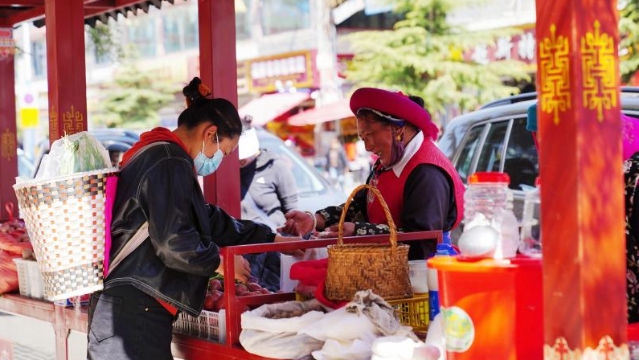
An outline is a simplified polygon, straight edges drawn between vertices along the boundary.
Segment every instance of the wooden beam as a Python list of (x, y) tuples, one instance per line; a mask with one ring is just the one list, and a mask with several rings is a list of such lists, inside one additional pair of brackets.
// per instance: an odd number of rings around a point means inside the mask
[(27, 7), (40, 6), (44, 6), (44, 0), (0, 0), (0, 6)]
[(44, 18), (45, 10), (45, 6), (40, 6), (29, 9), (22, 11), (11, 16), (7, 18), (7, 22), (12, 26), (19, 23), (26, 21), (35, 20)]
[[(63, 1), (51, 0), (46, 0), (46, 11), (47, 27), (46, 31), (49, 108), (49, 138), (51, 143), (63, 136), (87, 130), (86, 70), (85, 61), (84, 20), (84, 9), (82, 0), (67, 0)], [(60, 42), (59, 39), (66, 39)]]
[[(235, 31), (235, 21), (234, 0), (218, 0), (214, 1), (198, 1), (199, 42), (200, 50), (200, 68), (202, 81), (211, 88), (213, 97), (219, 97), (227, 99), (237, 106), (237, 73)], [(218, 205), (231, 215), (240, 218), (240, 206), (239, 167), (238, 152), (234, 151), (230, 156), (226, 156), (219, 170), (213, 175), (204, 177), (204, 194), (207, 202)], [(223, 181), (217, 181), (219, 175)]]
[(96, 9), (111, 10), (114, 8), (116, 4), (115, 0), (87, 0), (84, 4), (84, 8), (87, 9)]

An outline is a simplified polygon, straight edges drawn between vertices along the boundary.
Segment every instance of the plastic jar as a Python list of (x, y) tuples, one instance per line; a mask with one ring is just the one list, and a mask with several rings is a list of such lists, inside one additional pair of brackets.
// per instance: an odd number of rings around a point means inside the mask
[(479, 172), (471, 175), (468, 180), (469, 186), (464, 195), (464, 232), (477, 225), (490, 226), (498, 231), (499, 236), (493, 258), (511, 258), (516, 256), (520, 241), (519, 224), (512, 210), (513, 206), (513, 196), (508, 186), (510, 179), (508, 175), (500, 172)]
[(532, 257), (541, 257), (542, 253), (540, 218), (541, 205), (540, 194), (539, 177), (536, 182), (537, 186), (533, 189), (526, 192), (524, 200), (522, 220), (521, 237), (519, 247), (520, 253)]

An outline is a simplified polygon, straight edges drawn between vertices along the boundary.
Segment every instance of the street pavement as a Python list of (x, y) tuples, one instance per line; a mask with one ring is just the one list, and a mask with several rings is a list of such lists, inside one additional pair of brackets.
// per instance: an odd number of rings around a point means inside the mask
[[(0, 312), (0, 339), (11, 344), (13, 352), (13, 360), (55, 360), (55, 338), (53, 328), (51, 324), (36, 319), (8, 314)], [(72, 331), (69, 337), (69, 360), (86, 360), (86, 334), (76, 332)]]

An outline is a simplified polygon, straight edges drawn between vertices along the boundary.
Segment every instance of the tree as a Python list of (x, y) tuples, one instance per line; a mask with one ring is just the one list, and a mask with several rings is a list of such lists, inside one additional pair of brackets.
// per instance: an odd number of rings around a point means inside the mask
[(359, 86), (372, 86), (396, 89), (409, 94), (421, 96), (425, 101), (426, 107), (435, 117), (449, 105), (457, 105), (462, 112), (475, 109), (479, 104), (519, 92), (518, 87), (504, 85), (505, 80), (529, 80), (524, 63), (517, 61), (499, 61), (481, 65), (464, 59), (463, 53), (478, 44), (492, 45), (497, 37), (517, 33), (517, 29), (505, 29), (482, 32), (469, 32), (460, 27), (451, 26), (447, 21), (447, 15), (456, 7), (468, 4), (469, 0), (394, 0), (395, 11), (403, 16), (390, 31), (370, 31), (355, 33), (348, 36), (354, 52), (354, 57), (350, 68), (347, 72), (347, 78)]
[(148, 129), (159, 125), (159, 119), (158, 110), (175, 100), (175, 85), (152, 73), (142, 71), (133, 63), (125, 63), (115, 75), (113, 83), (108, 85), (104, 92), (104, 98), (97, 103), (93, 113), (92, 122), (98, 126), (102, 125), (109, 128), (122, 127), (129, 129)]
[(620, 69), (622, 81), (627, 84), (639, 69), (639, 36), (639, 0), (619, 1), (620, 9), (619, 31), (620, 35)]

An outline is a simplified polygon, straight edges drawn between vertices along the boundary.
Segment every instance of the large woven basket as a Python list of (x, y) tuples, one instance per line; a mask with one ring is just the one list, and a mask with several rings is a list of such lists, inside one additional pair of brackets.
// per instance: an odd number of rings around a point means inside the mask
[[(352, 191), (344, 206), (339, 223), (337, 244), (328, 246), (328, 267), (324, 290), (326, 298), (335, 301), (351, 301), (357, 291), (370, 289), (376, 294), (388, 300), (407, 298), (412, 296), (408, 264), (408, 245), (397, 243), (396, 227), (387, 205), (378, 189), (368, 185), (360, 185)], [(347, 210), (355, 194), (363, 189), (368, 189), (379, 199), (387, 219), (390, 230), (389, 244), (343, 244), (343, 226)]]
[(105, 242), (105, 219), (106, 187), (107, 179), (117, 177), (117, 169), (111, 168), (46, 179), (39, 179), (18, 183), (13, 186), (18, 200), (21, 212), (33, 246), (38, 265), (43, 276), (45, 297), (50, 301), (66, 299), (103, 289), (103, 274)]

